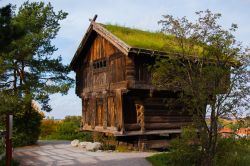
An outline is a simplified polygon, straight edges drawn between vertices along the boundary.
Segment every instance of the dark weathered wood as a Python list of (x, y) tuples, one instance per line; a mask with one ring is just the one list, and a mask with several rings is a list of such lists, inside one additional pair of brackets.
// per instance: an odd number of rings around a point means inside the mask
[(103, 128), (106, 129), (108, 125), (108, 103), (106, 93), (105, 95), (103, 103), (103, 105), (104, 109), (103, 107), (104, 111), (104, 117), (103, 124)]
[(181, 126), (189, 125), (187, 124), (189, 123), (185, 122), (180, 123), (177, 122), (173, 123), (146, 123), (145, 128), (147, 130), (153, 130), (168, 129), (177, 129), (183, 127)]
[(118, 129), (120, 129), (123, 133), (124, 129), (124, 123), (123, 119), (122, 104), (123, 104), (122, 101), (122, 91), (121, 89), (117, 89), (116, 92), (116, 101), (115, 99), (116, 105), (117, 116), (116, 120)]
[(136, 123), (132, 124), (125, 124), (124, 126), (126, 131), (133, 131), (138, 130), (138, 132), (141, 128), (140, 124)]

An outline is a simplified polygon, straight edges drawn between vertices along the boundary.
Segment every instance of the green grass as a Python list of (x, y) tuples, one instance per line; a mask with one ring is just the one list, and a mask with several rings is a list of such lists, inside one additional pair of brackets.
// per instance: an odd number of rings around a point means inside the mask
[[(21, 164), (16, 160), (12, 159), (11, 164), (11, 166), (18, 166)], [(5, 157), (1, 159), (0, 162), (0, 166), (6, 166), (6, 161)]]
[(169, 166), (170, 164), (168, 160), (168, 153), (158, 153), (160, 154), (156, 154), (152, 156), (145, 158), (154, 166)]
[[(106, 29), (132, 47), (148, 49), (161, 51), (166, 52), (171, 52), (178, 53), (182, 52), (182, 50), (177, 41), (175, 37), (170, 35), (165, 35), (164, 33), (158, 32), (142, 31), (144, 30), (135, 29), (127, 27), (123, 27), (118, 25), (114, 25), (108, 24), (107, 25), (103, 25)], [(191, 53), (194, 55), (199, 55), (202, 51), (202, 47), (195, 45), (197, 46), (193, 46), (194, 52)]]

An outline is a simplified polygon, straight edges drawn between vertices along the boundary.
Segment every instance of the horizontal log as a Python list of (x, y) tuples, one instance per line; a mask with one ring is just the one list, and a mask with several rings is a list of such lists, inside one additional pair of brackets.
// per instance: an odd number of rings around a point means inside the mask
[(126, 132), (127, 131), (134, 131), (142, 129), (141, 128), (139, 124), (135, 123), (133, 124), (124, 124)]
[(152, 111), (150, 112), (145, 111), (145, 116), (188, 116), (189, 114), (190, 113), (179, 111), (161, 111), (155, 110), (155, 112)]
[(172, 122), (190, 122), (192, 121), (192, 117), (180, 116), (146, 116), (145, 118), (145, 122), (148, 123), (157, 123)]
[(191, 123), (186, 122), (182, 122), (180, 123), (146, 123), (145, 125), (145, 129), (148, 130), (153, 130), (168, 129), (177, 129), (182, 127), (183, 126), (190, 124)]

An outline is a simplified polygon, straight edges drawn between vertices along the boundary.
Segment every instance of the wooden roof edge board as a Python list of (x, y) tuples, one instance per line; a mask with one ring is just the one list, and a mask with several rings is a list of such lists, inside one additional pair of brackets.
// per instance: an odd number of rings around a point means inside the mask
[(130, 46), (126, 43), (117, 37), (109, 31), (99, 23), (93, 22), (92, 21), (93, 27), (93, 29), (99, 34), (114, 45), (116, 47), (123, 53), (126, 55), (128, 55), (128, 51), (130, 50), (131, 46)]
[(78, 47), (70, 64), (70, 67), (73, 69), (77, 58), (79, 57), (81, 50), (82, 52), (83, 47), (86, 43), (90, 34), (94, 30), (103, 37), (110, 42), (116, 47), (123, 53), (126, 55), (128, 55), (128, 51), (129, 51), (131, 47), (121, 40), (114, 35), (98, 23), (95, 22), (97, 15), (95, 15), (93, 19), (90, 19), (90, 23), (91, 22), (84, 36), (81, 41), (81, 42)]

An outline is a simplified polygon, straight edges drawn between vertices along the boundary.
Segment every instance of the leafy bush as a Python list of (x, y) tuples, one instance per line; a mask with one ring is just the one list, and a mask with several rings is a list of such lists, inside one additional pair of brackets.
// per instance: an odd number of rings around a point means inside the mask
[(32, 108), (30, 112), (24, 111), (26, 110), (21, 110), (15, 114), (14, 113), (13, 134), (13, 144), (15, 147), (18, 146), (22, 146), (35, 144), (39, 138), (40, 132), (41, 121), (43, 117), (43, 114), (33, 109)]
[(234, 165), (241, 166), (248, 166), (250, 162), (250, 139), (243, 138), (239, 139), (231, 138), (220, 138), (218, 142), (218, 148), (216, 160), (216, 165), (221, 166), (226, 166), (224, 165), (231, 166), (236, 166)]
[(40, 137), (43, 138), (49, 135), (51, 135), (56, 132), (60, 122), (53, 119), (49, 119), (50, 118), (46, 119), (43, 119), (42, 121), (41, 128), (40, 126), (41, 132)]
[(168, 154), (169, 158), (169, 162), (170, 160), (172, 164), (176, 166), (180, 166), (187, 165), (185, 166), (194, 165), (198, 160), (200, 155), (199, 145), (196, 143), (198, 142), (197, 138), (197, 133), (194, 128), (190, 127), (186, 127), (182, 129), (181, 137), (179, 138), (174, 139), (170, 144), (170, 152), (172, 152)]
[[(12, 160), (11, 162), (11, 166), (18, 166), (21, 164), (16, 160)], [(6, 161), (5, 157), (1, 159), (0, 162), (0, 166), (6, 166)]]
[(42, 122), (41, 128), (41, 132), (40, 139), (51, 140), (69, 140), (78, 139), (82, 141), (92, 141), (92, 134), (88, 132), (84, 132), (80, 131), (81, 117), (79, 116), (66, 116), (64, 120), (60, 120), (48, 119), (44, 119)]
[[(189, 129), (183, 129), (182, 137), (174, 140), (171, 143), (170, 152), (166, 153), (157, 154), (147, 158), (154, 166), (183, 166), (199, 165), (198, 162), (200, 158), (200, 154), (199, 145), (196, 145), (187, 140), (193, 140), (194, 133), (192, 134), (193, 131)], [(250, 162), (250, 139), (245, 138), (237, 139), (233, 138), (219, 138), (218, 142), (218, 146), (215, 160), (213, 165), (220, 166), (248, 166)]]

